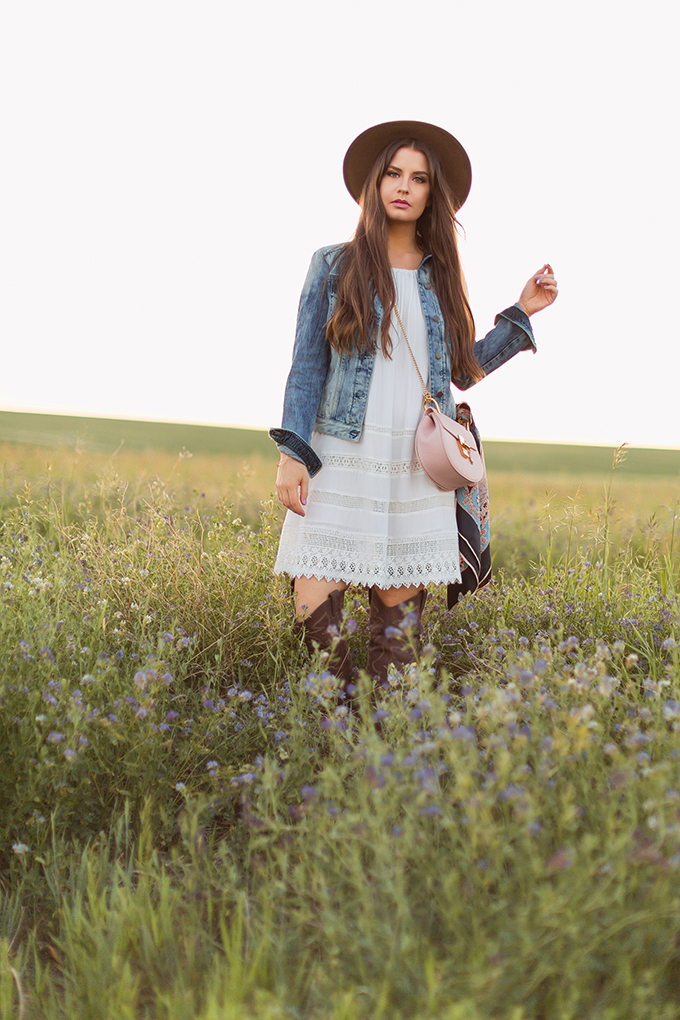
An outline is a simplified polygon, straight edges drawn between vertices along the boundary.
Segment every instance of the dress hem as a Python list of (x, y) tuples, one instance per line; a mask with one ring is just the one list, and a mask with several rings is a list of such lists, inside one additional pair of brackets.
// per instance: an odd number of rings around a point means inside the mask
[(433, 584), (461, 584), (461, 575), (459, 570), (454, 577), (448, 572), (444, 572), (423, 574), (406, 572), (395, 575), (378, 574), (371, 576), (345, 571), (334, 571), (323, 568), (319, 569), (315, 568), (313, 573), (307, 573), (308, 568), (285, 567), (276, 565), (273, 572), (278, 575), (286, 574), (292, 578), (301, 576), (336, 582), (340, 581), (357, 586), (370, 587), (376, 586), (382, 588), (402, 587), (412, 584), (419, 583), (424, 585)]

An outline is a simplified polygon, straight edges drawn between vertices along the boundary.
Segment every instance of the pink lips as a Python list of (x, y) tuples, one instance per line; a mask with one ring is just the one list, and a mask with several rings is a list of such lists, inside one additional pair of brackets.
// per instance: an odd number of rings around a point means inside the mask
[(403, 200), (395, 200), (391, 203), (394, 205), (401, 208), (409, 208), (411, 204)]

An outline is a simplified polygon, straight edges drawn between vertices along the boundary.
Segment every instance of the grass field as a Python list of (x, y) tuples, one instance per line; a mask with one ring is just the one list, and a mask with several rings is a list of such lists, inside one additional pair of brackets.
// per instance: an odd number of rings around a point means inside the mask
[[(275, 462), (279, 454), (264, 430), (187, 424), (107, 419), (0, 411), (0, 442), (25, 444), (50, 448), (68, 448), (112, 456), (121, 448), (134, 451), (163, 451), (175, 456), (184, 450), (196, 455), (216, 455)], [(611, 466), (613, 449), (595, 446), (485, 441), (485, 455), (489, 471), (543, 474), (553, 476), (568, 475), (573, 477), (606, 476)], [(680, 450), (672, 450), (633, 448), (628, 451), (625, 463), (619, 468), (622, 475), (653, 476), (676, 480), (680, 479)]]
[[(152, 444), (135, 423), (101, 423), (57, 440), (54, 423), (0, 416), (0, 1018), (61, 1020), (675, 1020), (680, 1014), (680, 624), (676, 522), (679, 493), (676, 453), (633, 451), (612, 470), (616, 452), (489, 444), (495, 583), (448, 614), (442, 590), (433, 590), (425, 614), (427, 645), (416, 670), (376, 693), (361, 674), (359, 708), (349, 713), (319, 658), (309, 662), (293, 636), (287, 582), (271, 574), (282, 514), (270, 500), (276, 450), (262, 434), (217, 429), (201, 448), (198, 433), (158, 431)], [(358, 668), (364, 663), (368, 612), (365, 592), (349, 590), (346, 629)]]
[[(162, 495), (186, 513), (210, 512), (217, 506), (228, 506), (251, 526), (257, 523), (260, 504), (273, 495), (278, 451), (263, 430), (0, 412), (0, 505), (10, 505), (27, 482), (34, 498), (60, 504), (64, 521), (73, 519), (78, 509), (99, 515), (120, 506), (133, 516)], [(571, 537), (591, 545), (606, 523), (611, 543), (639, 545), (639, 536), (659, 537), (673, 527), (680, 490), (680, 451), (625, 449), (612, 473), (615, 450), (607, 448), (497, 442), (484, 445), (491, 487), (495, 564), (526, 572), (550, 542), (553, 552), (565, 552)]]

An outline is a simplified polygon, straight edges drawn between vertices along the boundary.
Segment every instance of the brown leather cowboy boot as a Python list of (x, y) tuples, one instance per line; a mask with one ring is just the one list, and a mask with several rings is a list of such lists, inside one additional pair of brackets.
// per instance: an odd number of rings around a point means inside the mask
[[(368, 674), (377, 684), (382, 685), (387, 679), (389, 664), (401, 668), (415, 661), (413, 643), (416, 654), (420, 653), (421, 643), (420, 638), (422, 627), (421, 618), (427, 595), (425, 588), (406, 601), (394, 607), (388, 607), (382, 601), (376, 589), (372, 588), (369, 593), (370, 606), (369, 623), (369, 639), (367, 669)], [(410, 613), (416, 614), (411, 636), (396, 632), (404, 619)], [(390, 633), (385, 633), (391, 628)]]
[(344, 601), (344, 592), (336, 590), (306, 618), (296, 620), (294, 624), (294, 632), (303, 637), (308, 652), (313, 655), (317, 648), (331, 652), (325, 666), (326, 670), (342, 681), (343, 690), (347, 693), (349, 685), (354, 683), (354, 678), (351, 652), (347, 641), (341, 636), (331, 653), (333, 638), (328, 629), (333, 626), (339, 629), (342, 623), (342, 616)]

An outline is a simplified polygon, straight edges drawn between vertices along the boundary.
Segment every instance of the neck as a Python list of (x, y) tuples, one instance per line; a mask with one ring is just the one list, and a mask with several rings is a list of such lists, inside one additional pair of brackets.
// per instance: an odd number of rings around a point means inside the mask
[(388, 222), (387, 252), (390, 265), (396, 268), (416, 268), (422, 258), (422, 253), (416, 242), (415, 224)]

